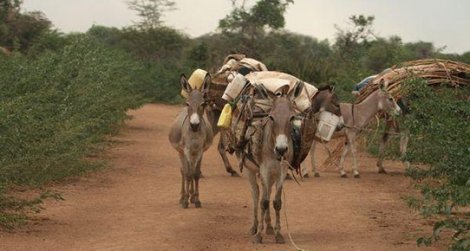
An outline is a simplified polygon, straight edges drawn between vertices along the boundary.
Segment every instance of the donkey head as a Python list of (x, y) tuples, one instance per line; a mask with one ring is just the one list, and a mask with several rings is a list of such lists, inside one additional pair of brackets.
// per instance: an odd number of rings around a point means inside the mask
[(264, 129), (269, 131), (264, 132), (269, 134), (274, 145), (274, 152), (278, 159), (284, 158), (289, 149), (290, 144), (289, 139), (291, 136), (293, 123), (296, 114), (295, 109), (292, 101), (300, 95), (304, 87), (303, 82), (298, 82), (289, 94), (289, 86), (282, 87), (274, 93), (267, 91), (262, 85), (262, 89), (267, 93), (263, 94), (267, 96), (274, 102), (268, 116), (268, 122), (266, 122), (271, 124)]
[(378, 107), (379, 111), (390, 113), (392, 113), (392, 115), (399, 115), (401, 111), (400, 107), (396, 102), (392, 95), (387, 91), (383, 81), (381, 81), (379, 88), (377, 91), (378, 99)]
[(338, 116), (341, 116), (340, 108), (339, 103), (339, 99), (335, 93), (334, 88), (329, 85), (325, 85), (327, 86), (321, 87), (319, 88), (317, 94), (312, 98), (311, 105), (311, 109), (313, 113), (316, 113), (320, 111), (327, 111), (332, 113)]
[(188, 93), (188, 97), (186, 100), (187, 111), (190, 123), (190, 127), (194, 132), (198, 131), (207, 104), (206, 102), (206, 98), (211, 80), (209, 74), (206, 75), (204, 79), (200, 90), (196, 88), (194, 90), (188, 82), (184, 74), (182, 74), (180, 78), (180, 82), (183, 89)]
[(341, 127), (343, 123), (343, 119), (341, 113), (339, 102), (339, 98), (337, 96), (334, 91), (334, 87), (329, 86), (331, 85), (327, 85), (319, 88), (317, 94), (312, 98), (311, 105), (311, 113), (315, 113), (323, 111), (327, 111), (336, 115), (340, 118), (340, 124), (337, 126)]

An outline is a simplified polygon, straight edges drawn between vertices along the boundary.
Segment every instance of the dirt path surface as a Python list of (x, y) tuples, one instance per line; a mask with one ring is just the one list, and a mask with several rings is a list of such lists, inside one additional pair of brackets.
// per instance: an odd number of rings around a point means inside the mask
[[(107, 152), (106, 158), (110, 159), (111, 167), (102, 172), (89, 175), (70, 184), (53, 187), (64, 195), (65, 201), (49, 201), (45, 203), (45, 210), (36, 217), (30, 225), (12, 233), (0, 232), (0, 250), (294, 250), (288, 241), (284, 213), (282, 212), (282, 231), (287, 240), (286, 244), (275, 244), (273, 236), (264, 236), (264, 243), (259, 245), (252, 244), (249, 232), (251, 221), (252, 204), (249, 185), (246, 178), (228, 177), (214, 146), (203, 157), (202, 171), (205, 177), (201, 180), (200, 197), (203, 208), (197, 209), (192, 205), (187, 209), (181, 209), (178, 203), (180, 184), (179, 161), (176, 153), (168, 143), (167, 132), (180, 107), (152, 104), (128, 113), (133, 116), (116, 140), (121, 142)], [(389, 175), (376, 174), (375, 159), (362, 155), (359, 160), (361, 179), (342, 179), (336, 170), (322, 170), (322, 177), (306, 179), (300, 187), (294, 181), (286, 181), (287, 214), (291, 234), (298, 246), (307, 250), (416, 250), (415, 238), (431, 228), (407, 207), (402, 197), (411, 190), (409, 182), (404, 176), (402, 166), (397, 162), (385, 162)], [(325, 159), (324, 150), (318, 147), (319, 160)], [(232, 157), (231, 162), (236, 163)]]

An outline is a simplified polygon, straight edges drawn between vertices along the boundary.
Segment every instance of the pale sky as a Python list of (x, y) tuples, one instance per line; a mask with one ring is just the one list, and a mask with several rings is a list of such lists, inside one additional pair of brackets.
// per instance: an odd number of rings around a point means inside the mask
[[(375, 15), (374, 30), (377, 35), (385, 37), (396, 35), (400, 36), (404, 42), (415, 42), (420, 41), (433, 42), (437, 49), (446, 46), (445, 53), (462, 53), (470, 50), (470, 0), (294, 0), (294, 4), (289, 6), (286, 15), (286, 29), (293, 32), (309, 35), (321, 40), (326, 39), (333, 43), (336, 31), (335, 24), (341, 27), (347, 27), (349, 17), (354, 14)], [(23, 9), (30, 11), (38, 10), (44, 12), (47, 16), (60, 31), (65, 32), (77, 31), (84, 32), (90, 28), (93, 24), (118, 27), (128, 26), (139, 19), (134, 12), (128, 8), (125, 0), (24, 0)], [(214, 31), (218, 25), (218, 21), (231, 11), (231, 0), (175, 0), (177, 9), (166, 14), (164, 18), (165, 24), (182, 31), (194, 37)], [(247, 0), (249, 4), (256, 0)]]

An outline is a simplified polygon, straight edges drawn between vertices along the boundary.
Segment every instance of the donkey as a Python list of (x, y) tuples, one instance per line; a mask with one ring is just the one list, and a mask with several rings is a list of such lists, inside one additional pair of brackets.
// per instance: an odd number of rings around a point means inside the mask
[[(377, 113), (383, 112), (388, 113), (390, 112), (394, 115), (398, 115), (401, 110), (391, 95), (387, 92), (382, 83), (379, 89), (372, 93), (365, 99), (361, 102), (357, 104), (345, 103), (340, 103), (340, 108), (344, 123), (344, 128), (334, 134), (334, 137), (346, 137), (345, 145), (341, 157), (339, 166), (340, 166), (340, 176), (346, 179), (347, 175), (344, 169), (344, 159), (351, 150), (353, 158), (353, 174), (355, 178), (359, 178), (360, 175), (357, 169), (356, 150), (355, 141), (357, 136), (362, 130)], [(315, 142), (314, 140), (310, 151), (312, 171), (315, 177), (319, 177), (320, 176), (316, 169), (314, 156), (315, 146)]]
[[(379, 154), (377, 164), (378, 169), (378, 173), (386, 174), (383, 164), (384, 157), (386, 144), (388, 143), (390, 132), (393, 129), (395, 132), (400, 134), (400, 141), (399, 148), (402, 160), (405, 155), (407, 150), (407, 146), (409, 139), (409, 132), (406, 130), (401, 130), (399, 122), (395, 117), (386, 115), (385, 113), (384, 118), (385, 122), (385, 126), (383, 134), (380, 142), (379, 149)], [(402, 113), (400, 114), (405, 117), (410, 111), (406, 103), (405, 98), (402, 97), (397, 100), (397, 103), (401, 109)], [(405, 167), (409, 167), (409, 161), (404, 161), (403, 163)]]
[(193, 202), (197, 208), (201, 207), (201, 203), (199, 199), (199, 182), (201, 171), (201, 163), (203, 152), (209, 148), (213, 139), (213, 132), (209, 122), (204, 118), (204, 113), (206, 106), (205, 98), (209, 88), (210, 80), (210, 74), (206, 74), (201, 90), (196, 89), (192, 89), (183, 73), (180, 78), (181, 85), (189, 94), (186, 102), (186, 106), (178, 116), (171, 128), (169, 135), (169, 141), (178, 153), (181, 163), (181, 174), (182, 178), (180, 203), (183, 208), (188, 208), (188, 198), (192, 204)]
[[(228, 160), (226, 146), (227, 148), (226, 137), (226, 133), (225, 129), (220, 129), (217, 125), (218, 120), (222, 111), (222, 107), (217, 107), (215, 104), (213, 107), (209, 107), (206, 110), (206, 114), (209, 121), (213, 130), (214, 136), (216, 136), (220, 131), (220, 135), (218, 144), (217, 149), (221, 157), (224, 164), (225, 169), (228, 174), (233, 177), (237, 177), (241, 176), (232, 168), (232, 166)], [(229, 71), (223, 71), (219, 70), (219, 72), (215, 73), (212, 79), (212, 83), (222, 85), (227, 85), (229, 81), (229, 76), (233, 76), (238, 72), (233, 70)], [(245, 67), (241, 69), (246, 69)], [(247, 72), (244, 72), (245, 75)]]
[[(281, 199), (283, 183), (286, 177), (288, 166), (284, 163), (292, 161), (294, 156), (293, 143), (291, 134), (296, 112), (292, 101), (301, 94), (303, 87), (303, 82), (299, 82), (288, 95), (289, 86), (285, 86), (281, 88), (277, 96), (266, 90), (262, 84), (258, 90), (263, 91), (262, 95), (270, 98), (273, 102), (269, 115), (263, 119), (264, 128), (260, 130), (256, 130), (252, 138), (259, 139), (259, 143), (254, 151), (253, 157), (253, 161), (243, 161), (241, 156), (237, 151), (237, 157), (247, 169), (248, 177), (251, 186), (253, 201), (253, 224), (249, 232), (254, 236), (254, 243), (262, 243), (262, 232), (264, 228), (264, 222), (266, 222), (266, 234), (275, 235), (275, 239), (277, 243), (284, 243), (284, 238), (281, 233), (280, 216), (280, 212), (282, 203)], [(274, 230), (271, 224), (271, 220), (269, 210), (269, 203), (271, 195), (271, 190), (273, 185), (275, 185), (275, 194), (273, 205), (276, 215), (276, 222)], [(262, 191), (261, 204), (259, 200), (259, 184), (261, 185)], [(261, 218), (258, 223), (258, 206), (261, 206)]]

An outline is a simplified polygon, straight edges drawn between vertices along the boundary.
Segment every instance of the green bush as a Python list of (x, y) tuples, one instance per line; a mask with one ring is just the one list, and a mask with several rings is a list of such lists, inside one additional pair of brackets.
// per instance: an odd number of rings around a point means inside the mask
[[(126, 117), (126, 111), (130, 108), (135, 108), (141, 105), (145, 100), (139, 89), (145, 67), (123, 52), (106, 48), (84, 36), (76, 36), (62, 49), (56, 52), (44, 52), (33, 59), (17, 54), (9, 58), (1, 58), (0, 71), (0, 154), (0, 212), (6, 210), (6, 199), (1, 195), (9, 185), (24, 185), (39, 186), (47, 182), (78, 174), (96, 167), (97, 163), (90, 161), (89, 155), (98, 150), (106, 135), (116, 132), (120, 124)], [(0, 215), (0, 224), (5, 217)]]
[(416, 198), (410, 198), (409, 203), (420, 210), (424, 216), (433, 217), (436, 221), (432, 236), (420, 238), (417, 244), (428, 244), (439, 239), (441, 231), (448, 228), (452, 233), (453, 243), (450, 248), (454, 250), (468, 250), (470, 246), (470, 215), (468, 210), (470, 203), (470, 105), (468, 101), (470, 96), (470, 88), (466, 87), (456, 88), (431, 88), (421, 80), (417, 79), (408, 82), (411, 114), (405, 119), (405, 126), (410, 130), (411, 136), (409, 148), (406, 158), (421, 165), (415, 165), (406, 172), (415, 182), (416, 186), (421, 192), (421, 196)]

